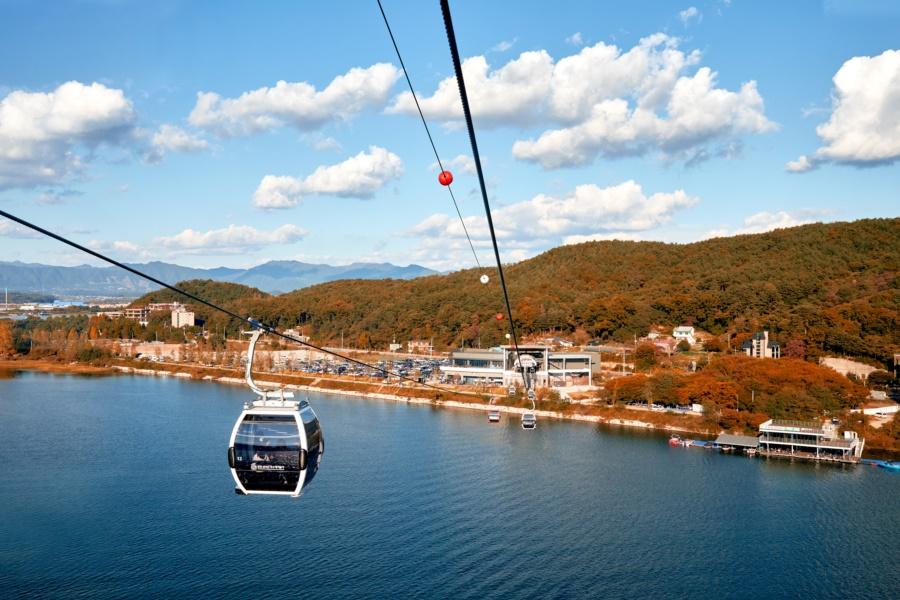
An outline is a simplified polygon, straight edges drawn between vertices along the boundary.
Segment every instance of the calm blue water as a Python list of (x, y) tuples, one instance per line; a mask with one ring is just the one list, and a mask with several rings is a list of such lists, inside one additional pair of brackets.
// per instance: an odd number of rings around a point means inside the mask
[(240, 388), (177, 380), (121, 376), (93, 378), (22, 373), (0, 381), (0, 436), (6, 475), (0, 488), (0, 589), (3, 596), (97, 597), (373, 597), (470, 598), (683, 597), (687, 598), (900, 597), (900, 476), (868, 467), (844, 468), (757, 460), (668, 447), (663, 437), (543, 420), (533, 432), (523, 432), (515, 422), (489, 427), (483, 415), (330, 396), (310, 396), (323, 424), (328, 448), (316, 481), (300, 499), (235, 496), (226, 458), (228, 435), (247, 393)]

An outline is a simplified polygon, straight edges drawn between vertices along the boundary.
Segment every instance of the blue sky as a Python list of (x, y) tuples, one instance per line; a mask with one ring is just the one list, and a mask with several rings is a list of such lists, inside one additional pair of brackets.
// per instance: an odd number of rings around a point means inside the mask
[[(439, 186), (427, 137), (404, 96), (406, 88), (374, 0), (343, 3), (86, 1), (45, 3), (0, 0), (0, 136), (0, 207), (128, 261), (162, 260), (196, 266), (249, 266), (277, 258), (341, 264), (358, 261), (413, 262), (449, 271), (474, 265), (445, 188)], [(897, 216), (900, 205), (900, 6), (879, 0), (784, 2), (556, 2), (487, 3), (461, 0), (451, 2), (504, 260), (520, 260), (564, 243), (611, 238), (683, 242), (810, 222)], [(444, 161), (453, 164), (455, 190), (483, 263), (491, 260), (467, 139), (453, 94), (451, 65), (438, 2), (383, 0)], [(0, 221), (0, 259), (73, 265), (92, 262), (52, 241), (34, 238), (7, 221)]]

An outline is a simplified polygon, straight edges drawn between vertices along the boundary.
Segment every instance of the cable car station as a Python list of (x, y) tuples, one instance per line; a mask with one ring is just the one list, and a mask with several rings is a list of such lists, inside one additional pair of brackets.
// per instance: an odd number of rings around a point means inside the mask
[[(522, 382), (521, 370), (516, 369), (516, 350), (514, 346), (509, 345), (490, 349), (465, 349), (452, 352), (450, 356), (451, 365), (440, 367), (442, 372), (453, 380), (463, 384), (487, 384), (508, 387)], [(562, 387), (590, 385), (593, 359), (590, 353), (553, 352), (549, 346), (539, 345), (518, 345), (519, 355), (533, 357), (536, 364), (534, 371), (534, 385), (538, 387)]]

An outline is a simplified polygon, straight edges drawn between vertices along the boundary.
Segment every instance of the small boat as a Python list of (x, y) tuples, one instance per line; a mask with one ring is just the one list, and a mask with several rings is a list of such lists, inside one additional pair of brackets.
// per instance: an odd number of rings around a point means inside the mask
[(900, 471), (900, 462), (896, 461), (882, 461), (877, 465), (881, 468)]
[(521, 423), (523, 429), (534, 429), (536, 426), (536, 417), (534, 413), (529, 412), (522, 414)]
[(674, 434), (669, 438), (668, 443), (670, 446), (677, 447), (682, 445), (682, 437), (676, 434)]
[(500, 422), (501, 414), (499, 410), (491, 410), (488, 414), (488, 419), (490, 423), (496, 423)]

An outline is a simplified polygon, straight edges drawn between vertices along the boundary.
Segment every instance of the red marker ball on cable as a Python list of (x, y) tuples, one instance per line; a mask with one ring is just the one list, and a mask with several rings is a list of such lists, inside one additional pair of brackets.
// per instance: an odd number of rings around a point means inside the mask
[(495, 318), (499, 321), (503, 320), (504, 318), (503, 314), (498, 312)]
[(439, 183), (444, 186), (449, 186), (453, 180), (453, 176), (451, 172), (445, 170), (440, 173), (438, 177)]

